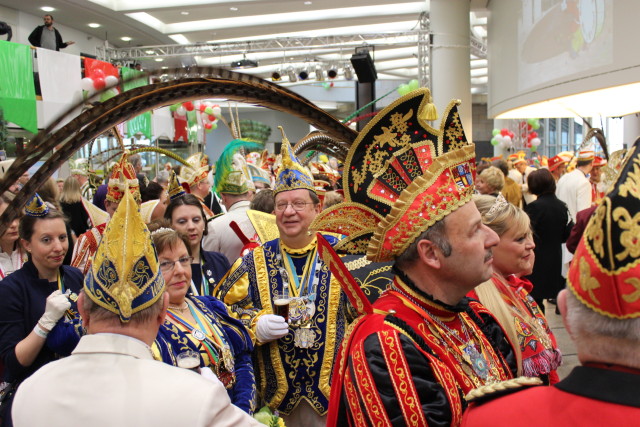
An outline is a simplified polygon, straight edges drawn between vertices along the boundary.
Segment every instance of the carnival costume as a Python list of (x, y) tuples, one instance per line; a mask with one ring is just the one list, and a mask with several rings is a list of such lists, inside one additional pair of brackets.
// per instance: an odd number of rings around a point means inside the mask
[[(567, 287), (580, 304), (603, 317), (623, 322), (640, 318), (640, 260), (637, 254), (637, 219), (640, 212), (640, 192), (637, 185), (640, 180), (640, 139), (637, 139), (613, 187), (597, 207), (588, 224), (577, 248), (568, 274)], [(596, 426), (605, 423), (609, 425), (635, 425), (640, 415), (640, 369), (613, 363), (600, 363), (617, 356), (615, 347), (609, 354), (601, 350), (595, 361), (590, 353), (581, 355), (578, 347), (579, 354), (582, 366), (575, 367), (567, 377), (552, 387), (535, 387), (479, 405), (472, 406), (465, 415), (463, 426), (502, 426), (513, 425), (516, 418), (518, 426), (563, 426), (567, 425)], [(601, 329), (598, 338), (604, 346), (608, 333)], [(571, 318), (571, 310), (566, 314)], [(581, 340), (591, 339), (583, 336)], [(637, 345), (635, 340), (629, 344)], [(600, 319), (591, 317), (595, 322)]]
[(232, 403), (250, 414), (255, 408), (256, 389), (251, 356), (253, 348), (252, 338), (243, 324), (230, 316), (224, 303), (213, 297), (200, 297), (188, 296), (185, 300), (188, 309), (198, 324), (193, 324), (184, 319), (181, 311), (170, 307), (167, 313), (168, 318), (160, 328), (153, 348), (155, 357), (166, 363), (177, 366), (176, 356), (189, 349), (198, 352), (201, 358), (200, 367), (210, 367), (221, 381), (227, 390)]
[[(126, 187), (131, 192), (138, 204), (141, 201), (139, 183), (132, 165), (127, 161), (128, 153), (126, 150), (120, 160), (113, 168), (108, 184), (106, 200), (115, 203), (119, 203), (123, 196)], [(71, 265), (80, 269), (85, 275), (90, 270), (93, 257), (96, 253), (103, 234), (106, 228), (107, 221), (92, 228), (83, 234), (79, 236), (74, 248)]]
[[(290, 248), (279, 239), (269, 241), (235, 262), (227, 276), (216, 290), (215, 294), (230, 307), (233, 313), (254, 331), (261, 315), (273, 313), (272, 304), (274, 294), (282, 292), (287, 287), (291, 297), (289, 312), (290, 328), (288, 334), (277, 340), (262, 344), (258, 341), (256, 351), (256, 374), (259, 396), (272, 410), (288, 415), (305, 399), (318, 414), (323, 415), (328, 411), (331, 375), (338, 348), (350, 319), (346, 298), (327, 267), (317, 254), (316, 238), (304, 248)], [(288, 140), (284, 138), (282, 146), (282, 165), (278, 173), (275, 189), (276, 194), (285, 191), (300, 189), (314, 190), (312, 177), (300, 164), (293, 154)], [(325, 237), (332, 245), (339, 240), (328, 233)]]
[[(394, 267), (396, 275), (392, 287), (373, 304), (373, 308), (351, 325), (342, 345), (333, 376), (331, 400), (327, 425), (459, 425), (465, 403), (462, 396), (473, 388), (512, 377), (510, 364), (513, 353), (498, 323), (486, 309), (478, 303), (464, 298), (455, 306), (448, 305), (419, 290), (403, 272)], [(425, 123), (436, 118), (428, 89), (420, 89), (401, 98), (376, 115), (353, 143), (346, 158), (343, 179), (345, 201), (322, 212), (312, 224), (313, 228), (341, 232), (348, 235), (335, 247), (353, 253), (366, 253), (371, 261), (389, 261), (402, 254), (421, 233), (471, 199), (475, 174), (475, 147), (468, 143), (462, 128), (456, 102), (449, 104), (439, 131)]]
[[(36, 267), (30, 259), (22, 267), (6, 277), (0, 283), (0, 356), (4, 364), (3, 380), (15, 388), (22, 381), (44, 365), (58, 358), (61, 349), (69, 344), (65, 339), (67, 330), (77, 327), (70, 321), (77, 318), (77, 296), (82, 287), (82, 274), (78, 269), (63, 265), (59, 267), (57, 279), (54, 283), (40, 277)], [(64, 315), (49, 332), (44, 346), (29, 366), (22, 366), (17, 358), (15, 350), (17, 344), (27, 337), (37, 324), (45, 312), (46, 300), (56, 290), (67, 294), (71, 305)], [(29, 216), (45, 217), (50, 209), (37, 194), (26, 204), (25, 213)], [(2, 405), (3, 419), (7, 417), (6, 408), (11, 408), (10, 399), (6, 399)], [(72, 339), (71, 346), (76, 343)]]
[[(180, 178), (191, 187), (196, 185), (203, 180), (208, 179), (209, 168), (207, 156), (200, 153), (196, 153), (185, 159), (188, 164), (183, 166), (180, 171)], [(205, 201), (201, 198), (197, 196), (202, 205), (205, 215), (207, 221), (214, 217), (214, 214), (204, 202)]]

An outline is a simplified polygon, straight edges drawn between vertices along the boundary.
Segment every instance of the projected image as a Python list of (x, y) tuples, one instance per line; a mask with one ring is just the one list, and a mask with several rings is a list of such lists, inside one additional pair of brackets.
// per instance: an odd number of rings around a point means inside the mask
[(522, 2), (521, 20), (518, 25), (519, 49), (519, 90), (530, 88), (542, 82), (546, 82), (578, 72), (610, 64), (613, 59), (613, 12), (613, 0), (566, 0), (560, 1), (526, 0)]

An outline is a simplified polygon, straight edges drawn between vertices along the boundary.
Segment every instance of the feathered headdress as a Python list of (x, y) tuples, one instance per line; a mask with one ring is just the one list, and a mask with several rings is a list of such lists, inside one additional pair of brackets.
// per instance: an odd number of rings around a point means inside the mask
[(238, 194), (243, 194), (254, 187), (245, 159), (241, 153), (243, 149), (249, 150), (262, 148), (261, 144), (241, 139), (233, 139), (225, 148), (216, 163), (216, 173), (214, 179), (214, 187), (217, 193)]

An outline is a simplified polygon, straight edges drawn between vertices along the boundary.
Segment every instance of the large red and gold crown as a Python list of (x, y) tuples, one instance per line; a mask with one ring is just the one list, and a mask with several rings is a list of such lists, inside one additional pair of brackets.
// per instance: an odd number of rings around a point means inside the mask
[(118, 163), (114, 165), (108, 184), (108, 189), (106, 199), (112, 202), (119, 203), (124, 194), (124, 191), (130, 191), (136, 202), (140, 203), (141, 199), (139, 183), (133, 166), (128, 161), (128, 156), (129, 152), (125, 151)]
[(589, 308), (605, 316), (620, 319), (640, 317), (640, 137), (635, 143), (627, 158), (613, 187), (593, 213), (576, 250), (568, 275), (568, 286), (580, 301)]
[(451, 101), (438, 130), (427, 124), (427, 119), (433, 111), (430, 90), (423, 88), (412, 92), (396, 101), (380, 112), (363, 130), (350, 148), (344, 166), (343, 181), (345, 201), (322, 212), (312, 224), (312, 228), (346, 234), (347, 238), (338, 243), (335, 249), (353, 253), (366, 253), (371, 261), (389, 261), (401, 254), (421, 233), (471, 199), (475, 175), (475, 148), (466, 139), (457, 108), (459, 101)]

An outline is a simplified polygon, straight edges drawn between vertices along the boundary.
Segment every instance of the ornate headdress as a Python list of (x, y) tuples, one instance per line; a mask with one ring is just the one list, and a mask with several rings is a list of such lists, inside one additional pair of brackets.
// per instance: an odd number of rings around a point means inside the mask
[(69, 161), (70, 165), (70, 173), (73, 175), (77, 175), (88, 176), (89, 172), (89, 166), (88, 159), (84, 158), (77, 158), (79, 159)]
[(158, 258), (147, 228), (140, 215), (138, 206), (130, 192), (125, 191), (124, 196), (112, 219), (108, 222), (91, 267), (85, 279), (84, 291), (93, 302), (119, 316), (122, 323), (128, 322), (132, 315), (152, 305), (164, 294), (165, 282), (159, 270)]
[(284, 191), (300, 189), (306, 189), (315, 192), (315, 188), (313, 182), (313, 178), (309, 171), (302, 165), (294, 154), (289, 141), (285, 135), (282, 127), (279, 127), (283, 136), (281, 150), (281, 164), (276, 174), (276, 179), (274, 191), (274, 195)]
[(346, 158), (343, 176), (344, 202), (322, 211), (311, 226), (315, 229), (337, 232), (349, 236), (338, 243), (335, 249), (355, 253), (366, 253), (371, 261), (388, 261), (402, 253), (422, 233), (434, 224), (469, 201), (472, 197), (475, 174), (475, 146), (468, 142), (464, 133), (457, 108), (459, 101), (452, 101), (447, 108), (439, 130), (431, 127), (425, 122), (434, 106), (429, 103), (430, 91), (423, 87), (399, 99), (380, 112), (363, 130), (350, 148)]
[(125, 151), (118, 163), (113, 166), (108, 185), (108, 189), (106, 199), (112, 202), (119, 202), (123, 197), (125, 191), (128, 190), (132, 195), (136, 202), (140, 202), (141, 200), (139, 184), (134, 168), (128, 161), (129, 152)]
[(558, 168), (561, 164), (566, 163), (568, 163), (570, 159), (568, 159), (559, 155), (556, 155), (548, 159), (548, 167), (549, 171), (553, 171)]
[(209, 170), (208, 158), (201, 153), (196, 153), (185, 159), (189, 166), (185, 165), (180, 169), (180, 178), (191, 186), (195, 185), (202, 180), (207, 178)]
[(32, 197), (27, 203), (25, 207), (25, 215), (33, 217), (42, 217), (46, 216), (49, 212), (49, 207), (36, 192)]
[(215, 165), (216, 169), (216, 174), (214, 178), (214, 187), (217, 193), (222, 193), (239, 195), (251, 190), (255, 189), (248, 167), (245, 157), (241, 153), (241, 149), (258, 149), (262, 146), (257, 143), (240, 139), (233, 139), (224, 149)]
[(593, 310), (608, 317), (620, 319), (640, 317), (640, 261), (638, 219), (640, 212), (640, 137), (635, 143), (628, 156), (613, 187), (593, 213), (576, 250), (568, 275), (568, 287), (583, 304)]
[(167, 190), (171, 201), (175, 199), (183, 196), (189, 192), (185, 189), (185, 184), (180, 183), (179, 179), (172, 169), (170, 176)]
[(248, 164), (247, 166), (252, 179), (253, 183), (260, 182), (270, 186), (271, 182), (269, 174), (266, 170), (262, 169), (257, 166), (253, 164)]

